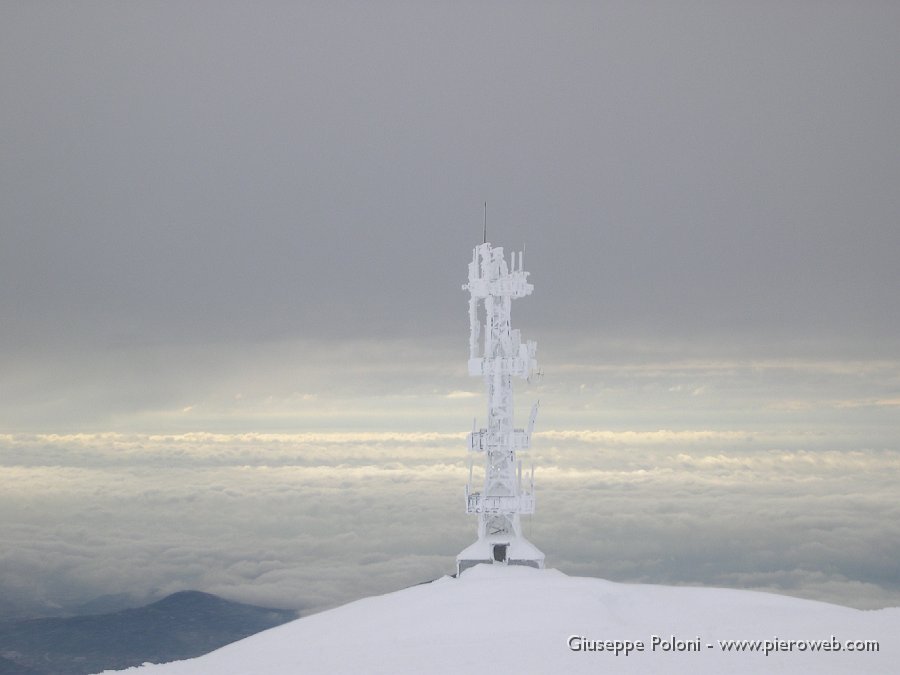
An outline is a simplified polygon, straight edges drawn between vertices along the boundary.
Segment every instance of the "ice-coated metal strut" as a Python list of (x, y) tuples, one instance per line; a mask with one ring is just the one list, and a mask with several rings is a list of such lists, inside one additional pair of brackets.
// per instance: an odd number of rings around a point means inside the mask
[[(523, 536), (519, 515), (533, 513), (535, 508), (533, 470), (523, 484), (522, 465), (516, 453), (529, 448), (538, 406), (533, 405), (527, 428), (515, 428), (513, 421), (513, 376), (530, 380), (537, 371), (536, 341), (522, 342), (520, 331), (511, 328), (510, 315), (512, 300), (530, 295), (534, 287), (528, 282), (522, 253), (513, 252), (507, 262), (502, 247), (494, 247), (486, 241), (473, 249), (473, 260), (469, 264), (469, 282), (462, 287), (470, 293), (469, 307), (470, 329), (468, 370), (470, 375), (483, 377), (487, 396), (487, 424), (485, 428), (476, 428), (468, 435), (469, 479), (465, 489), (466, 513), (478, 515), (478, 540), (457, 556), (457, 573), (480, 563), (514, 564), (543, 567), (544, 555)], [(478, 454), (483, 456), (483, 482), (480, 490), (473, 489), (474, 456)]]

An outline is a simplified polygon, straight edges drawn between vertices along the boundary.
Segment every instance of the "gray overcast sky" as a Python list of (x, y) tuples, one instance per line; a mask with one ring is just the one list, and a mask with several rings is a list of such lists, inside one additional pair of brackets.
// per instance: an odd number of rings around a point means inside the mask
[(653, 337), (835, 338), (876, 343), (896, 336), (900, 197), (900, 86), (896, 77), (900, 8), (895, 3), (803, 2), (779, 3), (236, 3), (5, 3), (0, 48), (0, 89), (3, 93), (0, 278), (4, 352), (38, 345), (234, 341), (300, 337), (441, 336), (459, 330), (461, 266), (480, 233), (481, 201), (488, 200), (491, 239), (508, 248), (525, 245), (539, 292), (527, 310), (535, 328)]
[[(425, 442), (415, 434), (464, 432), (483, 405), (478, 381), (466, 377), (466, 265), (481, 234), (481, 203), (488, 201), (489, 239), (509, 250), (523, 247), (536, 294), (514, 306), (514, 321), (538, 347), (547, 378), (518, 399), (542, 398), (540, 465), (548, 491), (534, 538), (563, 569), (624, 579), (746, 585), (871, 606), (899, 602), (900, 551), (895, 500), (900, 404), (900, 265), (900, 4), (893, 2), (188, 2), (0, 2), (0, 457), (3, 467), (0, 586), (4, 597), (62, 605), (103, 592), (201, 587), (248, 599), (320, 606), (437, 575), (475, 532), (454, 501), (464, 478), (462, 437)], [(341, 483), (368, 517), (362, 525), (333, 489), (338, 466), (358, 469)], [(393, 521), (397, 501), (419, 505), (423, 518)], [(716, 514), (699, 544), (682, 529)], [(349, 455), (341, 433), (363, 433)], [(360, 558), (346, 557), (341, 537), (352, 539)], [(303, 433), (337, 433), (317, 442)]]

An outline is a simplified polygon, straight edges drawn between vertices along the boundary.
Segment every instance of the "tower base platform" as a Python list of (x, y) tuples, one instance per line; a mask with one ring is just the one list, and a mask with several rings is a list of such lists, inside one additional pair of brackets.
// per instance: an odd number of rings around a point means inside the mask
[(462, 551), (456, 558), (457, 566), (457, 575), (461, 574), (467, 569), (479, 564), (523, 565), (540, 569), (544, 567), (544, 554), (525, 538), (496, 535), (481, 538)]

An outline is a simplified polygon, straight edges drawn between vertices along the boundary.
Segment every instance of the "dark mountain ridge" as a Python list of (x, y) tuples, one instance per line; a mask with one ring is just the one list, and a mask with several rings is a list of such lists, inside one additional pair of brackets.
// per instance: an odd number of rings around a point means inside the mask
[(109, 669), (120, 669), (148, 662), (165, 662), (198, 656), (240, 639), (297, 618), (297, 611), (265, 608), (229, 601), (213, 595), (196, 591), (182, 591), (143, 607), (122, 610), (112, 613), (64, 618), (47, 618), (0, 622), (0, 675), (83, 675)]

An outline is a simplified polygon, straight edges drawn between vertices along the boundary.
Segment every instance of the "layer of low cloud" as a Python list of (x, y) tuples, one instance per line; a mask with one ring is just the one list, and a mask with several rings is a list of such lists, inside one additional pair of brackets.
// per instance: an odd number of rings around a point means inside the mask
[[(242, 600), (315, 610), (452, 572), (454, 555), (474, 538), (476, 524), (462, 513), (462, 485), (466, 476), (465, 433), (473, 416), (483, 421), (481, 381), (466, 376), (461, 356), (395, 344), (320, 347), (300, 342), (271, 349), (272, 361), (236, 361), (221, 373), (191, 368), (189, 358), (176, 358), (163, 369), (185, 368), (185, 399), (172, 398), (165, 415), (140, 395), (118, 409), (118, 428), (96, 431), (102, 418), (52, 432), (12, 431), (0, 435), (2, 568), (0, 582), (5, 600), (38, 611), (59, 611), (107, 593), (129, 593), (142, 598), (184, 588), (199, 588)], [(743, 358), (672, 359), (665, 351), (622, 354), (604, 345), (602, 359), (546, 363), (543, 381), (516, 387), (519, 410), (541, 398), (532, 460), (538, 473), (538, 512), (525, 526), (552, 564), (567, 572), (623, 580), (758, 588), (864, 607), (899, 605), (896, 494), (898, 421), (892, 394), (900, 382), (900, 365), (887, 359)], [(292, 374), (278, 371), (286, 356), (310, 358), (300, 392)], [(405, 354), (407, 369), (396, 369), (395, 354)], [(366, 358), (336, 358), (330, 350)], [(79, 411), (77, 398), (60, 404)]]
[[(455, 555), (475, 536), (475, 522), (463, 515), (461, 489), (466, 476), (462, 434), (338, 434), (309, 435), (57, 436), (4, 436), (1, 534), (4, 544), (0, 583), (8, 600), (66, 608), (106, 593), (129, 593), (142, 598), (184, 588), (198, 588), (242, 600), (314, 611), (365, 595), (396, 589), (451, 572)], [(824, 450), (795, 438), (796, 450), (747, 447), (746, 439), (700, 432), (675, 434), (662, 444), (654, 434), (549, 431), (535, 439), (539, 512), (525, 524), (527, 533), (547, 554), (549, 564), (570, 573), (642, 582), (716, 585), (763, 589), (862, 607), (900, 605), (897, 564), (900, 542), (895, 479), (900, 463), (897, 451)]]

